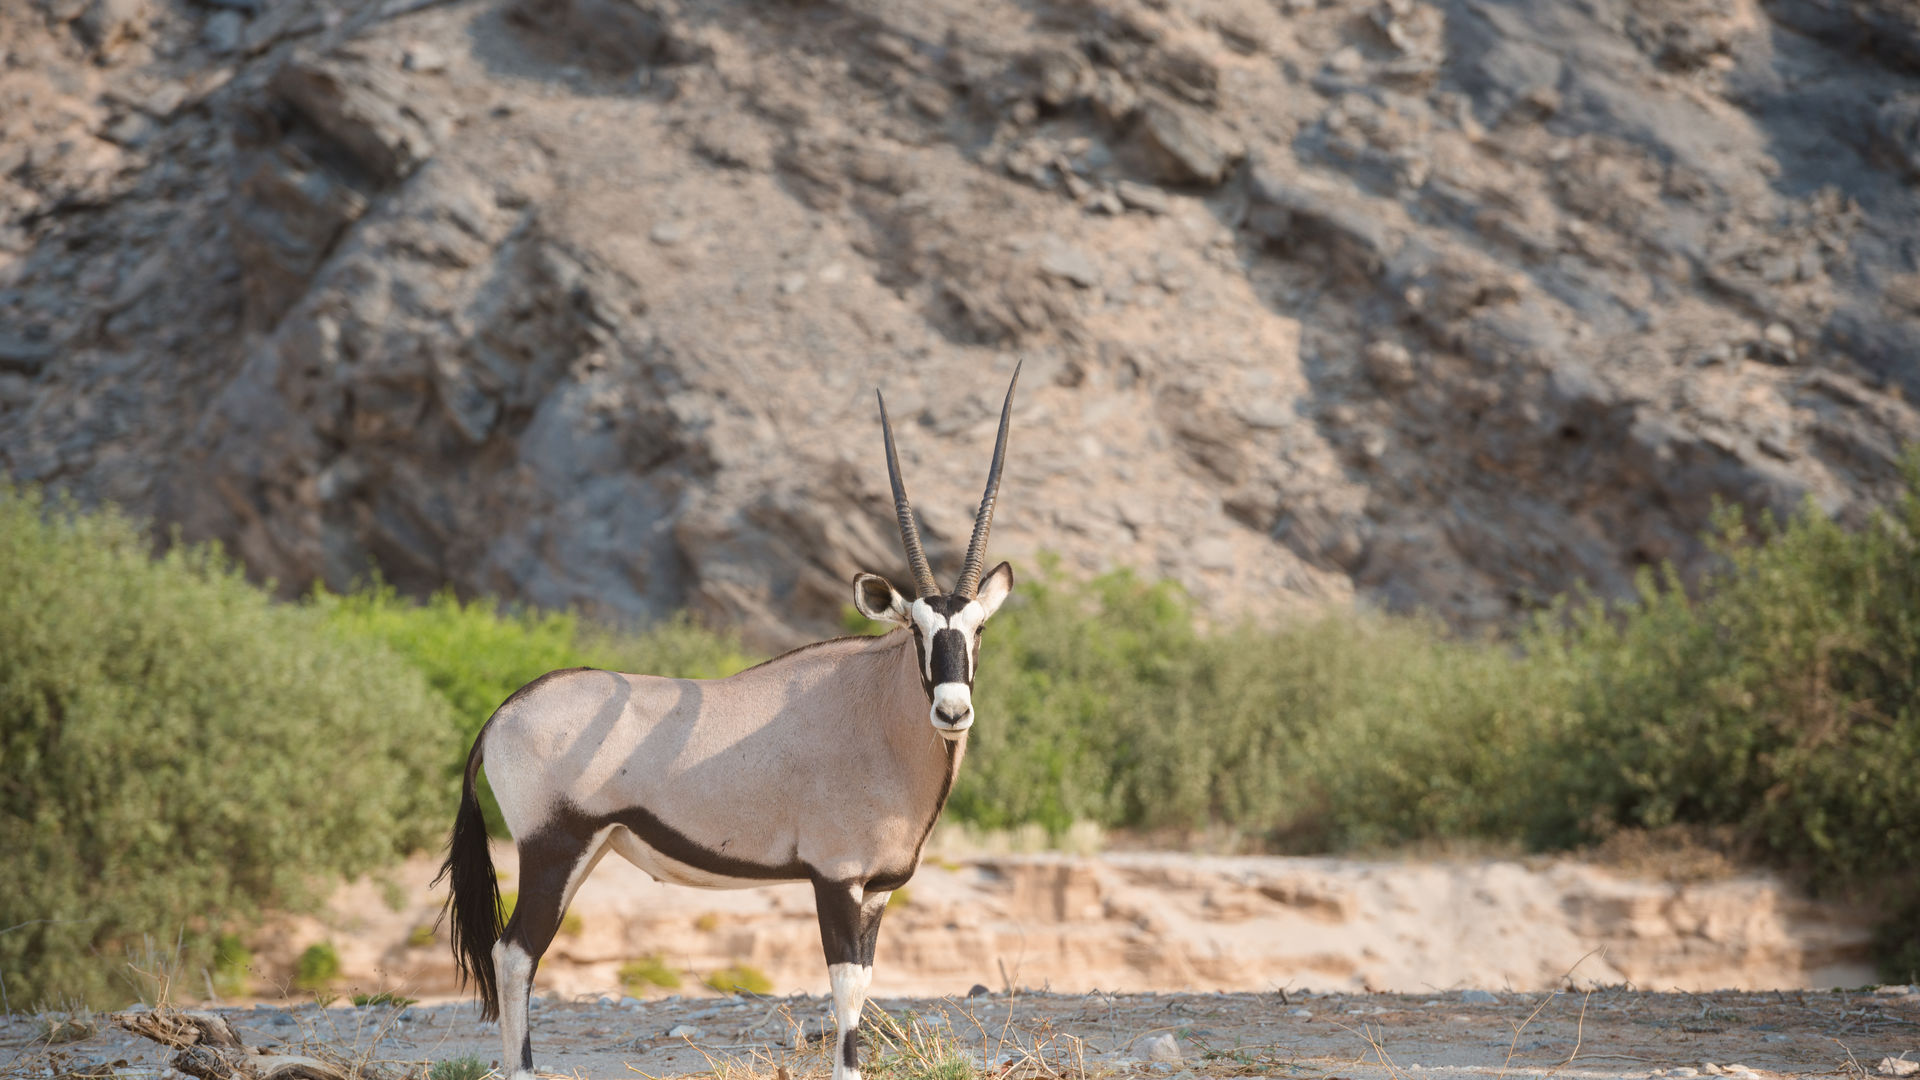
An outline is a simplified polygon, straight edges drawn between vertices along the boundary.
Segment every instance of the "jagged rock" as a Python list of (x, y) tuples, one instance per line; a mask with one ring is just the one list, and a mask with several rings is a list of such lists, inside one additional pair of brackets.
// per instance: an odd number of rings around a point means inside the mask
[(1399, 244), (1377, 209), (1368, 206), (1365, 198), (1298, 171), (1286, 170), (1272, 158), (1256, 161), (1247, 186), (1250, 203), (1247, 227), (1284, 251), (1303, 245), (1325, 249), (1336, 269), (1353, 280), (1369, 281), (1378, 276)]
[(9, 333), (0, 335), (0, 370), (27, 375), (37, 375), (53, 356), (55, 351), (51, 343), (26, 339)]
[(430, 156), (441, 134), (437, 107), (421, 101), (402, 77), (364, 55), (346, 50), (325, 55), (298, 57), (278, 69), (268, 86), (274, 95), (350, 155), (381, 186), (405, 178)]
[(142, 36), (149, 16), (149, 0), (90, 0), (73, 24), (85, 42), (104, 60), (111, 60), (130, 42)]
[(1219, 184), (1246, 154), (1246, 145), (1233, 131), (1220, 122), (1189, 106), (1165, 99), (1149, 99), (1141, 107), (1139, 121), (1140, 136), (1159, 179), (1168, 183), (1210, 185)]
[(1920, 70), (1920, 13), (1906, 0), (1869, 0), (1843, 5), (1816, 0), (1774, 0), (1767, 8), (1769, 16), (1796, 31), (1822, 40), (1844, 52), (1876, 54), (1911, 73)]
[(342, 232), (365, 212), (382, 190), (407, 177), (425, 161), (444, 132), (436, 107), (418, 101), (401, 77), (354, 52), (294, 58), (276, 71), (269, 84), (272, 101), (240, 110), (234, 129), (232, 228), (236, 253), (245, 269), (249, 312), (255, 326), (271, 326), (303, 290)]
[(235, 255), (247, 272), (243, 287), (255, 325), (268, 327), (297, 299), (341, 232), (366, 211), (374, 191), (372, 184), (354, 175), (342, 175), (309, 154), (283, 123), (283, 117), (270, 109), (252, 109), (239, 112), (234, 135), (232, 220), (230, 226)]
[(1879, 154), (1910, 181), (1920, 182), (1920, 94), (1902, 94), (1889, 99), (1876, 111), (1872, 129), (1875, 147)]
[(676, 7), (668, 0), (516, 0), (506, 9), (509, 20), (564, 47), (568, 56), (601, 72), (624, 75), (644, 66), (690, 62), (700, 55), (699, 47), (680, 29)]

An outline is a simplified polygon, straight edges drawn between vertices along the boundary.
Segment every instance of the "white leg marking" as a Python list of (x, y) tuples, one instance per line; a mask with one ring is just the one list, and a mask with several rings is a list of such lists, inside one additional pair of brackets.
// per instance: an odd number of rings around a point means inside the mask
[(513, 1080), (532, 1080), (531, 1063), (523, 1059), (523, 1051), (528, 1045), (529, 1031), (528, 998), (534, 965), (531, 957), (517, 945), (502, 941), (495, 945), (493, 952), (499, 996), (500, 1029), (503, 1045), (502, 1066)]
[(837, 1033), (833, 1061), (833, 1080), (860, 1080), (860, 1069), (846, 1065), (849, 1040), (854, 1038), (866, 995), (872, 979), (872, 967), (853, 963), (829, 964), (829, 969), (837, 1026)]

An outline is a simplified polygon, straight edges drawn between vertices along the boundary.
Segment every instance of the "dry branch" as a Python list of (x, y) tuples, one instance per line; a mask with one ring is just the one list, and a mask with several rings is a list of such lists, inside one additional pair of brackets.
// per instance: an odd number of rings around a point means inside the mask
[(113, 1022), (130, 1032), (178, 1051), (169, 1062), (174, 1069), (200, 1080), (404, 1080), (404, 1073), (367, 1062), (349, 1060), (323, 1048), (310, 1055), (271, 1053), (245, 1046), (226, 1020), (216, 1014), (158, 1009), (149, 1012), (116, 1014)]

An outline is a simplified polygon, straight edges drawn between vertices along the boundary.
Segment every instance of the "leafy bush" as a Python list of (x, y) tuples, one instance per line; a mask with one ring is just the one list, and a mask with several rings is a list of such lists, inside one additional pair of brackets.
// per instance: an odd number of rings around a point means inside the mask
[(418, 675), (379, 646), (337, 634), (309, 608), (274, 603), (211, 547), (179, 544), (157, 559), (139, 528), (116, 512), (83, 513), (30, 492), (0, 487), (0, 776), (0, 925), (16, 928), (0, 936), (0, 968), (15, 1007), (71, 999), (116, 1006), (131, 996), (121, 974), (129, 950), (146, 937), (179, 944), (182, 969), (196, 974), (212, 963), (215, 940), (267, 907), (300, 907), (336, 876), (357, 874), (437, 837), (453, 795), (445, 774), (453, 727), (444, 705)]
[(733, 994), (746, 993), (764, 995), (772, 993), (772, 982), (762, 971), (749, 965), (737, 963), (710, 973), (704, 980), (706, 986), (720, 994)]
[(649, 987), (656, 987), (672, 990), (681, 987), (681, 979), (678, 973), (666, 965), (658, 954), (652, 954), (623, 964), (618, 971), (618, 977), (624, 990), (628, 995), (637, 997)]
[[(458, 734), (456, 750), (445, 758), (446, 777), (456, 782), (462, 776), (471, 743), (494, 710), (514, 691), (551, 670), (582, 666), (690, 678), (718, 678), (750, 665), (732, 637), (703, 630), (682, 617), (640, 633), (623, 635), (584, 624), (574, 614), (503, 610), (486, 599), (463, 602), (448, 590), (421, 604), (399, 595), (391, 586), (378, 584), (344, 596), (317, 588), (310, 601), (340, 633), (353, 639), (382, 643), (420, 671), (451, 708)], [(490, 834), (508, 835), (483, 773), (479, 791)]]
[(1643, 577), (1640, 603), (1616, 621), (1592, 604), (1574, 613), (1568, 630), (1538, 634), (1534, 655), (1564, 668), (1569, 694), (1568, 718), (1544, 745), (1538, 783), (1559, 793), (1533, 821), (1535, 842), (1556, 845), (1590, 839), (1607, 825), (1655, 828), (1671, 823), (1731, 826), (1745, 846), (1808, 872), (1817, 883), (1846, 887), (1920, 864), (1920, 701), (1920, 457), (1915, 457), (1905, 498), (1858, 530), (1848, 531), (1809, 506), (1784, 525), (1769, 527), (1756, 542), (1730, 513), (1720, 515), (1716, 543), (1725, 563), (1693, 601), (1669, 578)]
[(1292, 848), (1318, 850), (1498, 828), (1508, 809), (1484, 794), (1503, 782), (1526, 730), (1515, 715), (1527, 706), (1526, 672), (1501, 650), (1451, 640), (1435, 626), (1418, 620), (1334, 614), (1269, 630), (1242, 627), (1210, 634), (1198, 632), (1188, 600), (1170, 584), (1144, 584), (1122, 571), (1071, 587), (1047, 572), (1018, 592), (989, 630), (977, 693), (982, 716), (950, 805), (955, 817), (994, 829), (1037, 821), (1059, 835), (1077, 820), (1133, 828), (1237, 826)]
[(302, 989), (313, 990), (323, 989), (341, 974), (341, 963), (336, 949), (329, 942), (312, 944), (297, 957), (294, 985)]
[(228, 931), (217, 936), (213, 949), (214, 967), (211, 978), (218, 993), (231, 997), (244, 996), (250, 988), (253, 956), (238, 933)]

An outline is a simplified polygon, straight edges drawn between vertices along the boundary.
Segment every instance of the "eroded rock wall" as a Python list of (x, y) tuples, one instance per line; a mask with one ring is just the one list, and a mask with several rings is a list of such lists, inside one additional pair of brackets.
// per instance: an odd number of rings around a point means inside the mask
[[(1668, 990), (1824, 988), (1872, 981), (1870, 913), (1805, 898), (1771, 876), (1747, 875), (1683, 883), (1634, 878), (1602, 867), (1569, 861), (1486, 860), (1442, 862), (1114, 854), (1095, 857), (1048, 855), (930, 859), (887, 913), (875, 967), (879, 994), (962, 995), (974, 984), (1049, 987), (1058, 993), (1301, 989), (1422, 993), (1469, 987), (1532, 990), (1584, 986), (1630, 986)], [(571, 909), (579, 921), (557, 939), (540, 968), (540, 987), (563, 996), (618, 993), (620, 966), (643, 955), (695, 973), (744, 962), (766, 973), (779, 993), (825, 989), (812, 890), (804, 883), (728, 893), (661, 885), (619, 859), (609, 859), (586, 881)], [(361, 985), (403, 985), (423, 996), (458, 992), (443, 931), (430, 936), (441, 902), (422, 887), (396, 905), (382, 903), (373, 882), (343, 888), (327, 915), (289, 920), (262, 933), (257, 951), (265, 983), (290, 977), (295, 956), (313, 941), (330, 940), (340, 949), (346, 979)], [(518, 866), (510, 847), (495, 852), (508, 887)], [(423, 873), (403, 873), (400, 880), (425, 882), (432, 869), (419, 860)]]

